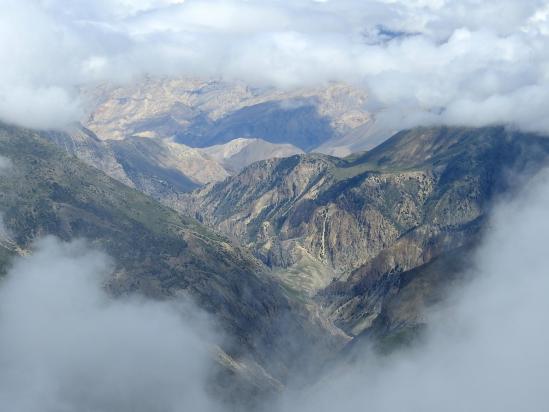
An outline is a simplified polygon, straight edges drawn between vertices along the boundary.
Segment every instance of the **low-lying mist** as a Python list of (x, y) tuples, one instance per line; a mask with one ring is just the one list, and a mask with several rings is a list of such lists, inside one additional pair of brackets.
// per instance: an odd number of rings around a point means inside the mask
[(139, 298), (123, 299), (112, 299), (103, 291), (102, 284), (111, 271), (110, 260), (104, 255), (89, 249), (85, 242), (63, 243), (53, 238), (46, 238), (37, 243), (32, 256), (18, 259), (1, 285), (0, 294), (0, 410), (17, 412), (182, 411), (211, 411), (218, 410), (206, 392), (206, 383), (212, 364), (207, 343), (215, 342), (215, 336), (211, 331), (208, 320), (189, 304), (181, 305), (148, 301)]
[[(98, 411), (187, 411), (208, 412), (229, 409), (218, 404), (205, 388), (213, 363), (206, 344), (217, 340), (206, 316), (188, 304), (180, 306), (135, 298), (111, 299), (101, 287), (111, 270), (110, 260), (81, 242), (65, 244), (50, 237), (38, 242), (31, 256), (17, 259), (0, 288), (0, 409), (19, 412)], [(474, 257), (474, 280), (453, 294), (451, 299), (428, 314), (429, 327), (423, 340), (411, 348), (384, 357), (366, 349), (361, 364), (332, 369), (315, 384), (304, 389), (287, 388), (275, 405), (265, 406), (265, 410), (279, 412), (340, 411), (411, 412), (460, 411), (542, 411), (549, 405), (549, 356), (546, 351), (549, 346), (549, 271), (547, 260), (549, 253), (549, 173), (543, 173), (527, 186), (518, 197), (495, 208), (484, 242)]]

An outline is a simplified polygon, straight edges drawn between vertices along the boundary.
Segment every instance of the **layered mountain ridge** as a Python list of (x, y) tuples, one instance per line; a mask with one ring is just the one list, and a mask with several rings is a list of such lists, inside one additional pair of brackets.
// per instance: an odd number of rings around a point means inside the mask
[(4, 273), (12, 255), (26, 253), (36, 239), (51, 234), (67, 241), (79, 238), (87, 239), (94, 247), (104, 251), (116, 261), (115, 271), (107, 286), (113, 295), (137, 293), (157, 299), (177, 299), (184, 296), (192, 298), (201, 308), (214, 315), (228, 338), (224, 349), (231, 360), (227, 365), (237, 365), (241, 362), (249, 362), (247, 367), (236, 368), (246, 371), (263, 371), (250, 376), (236, 376), (267, 390), (273, 390), (272, 382), (283, 382), (298, 359), (303, 358), (300, 347), (295, 345), (296, 340), (308, 343), (307, 353), (325, 350), (331, 345), (340, 342), (340, 338), (327, 338), (330, 334), (321, 319), (314, 319), (305, 306), (293, 298), (275, 281), (267, 268), (244, 249), (235, 245), (219, 234), (179, 214), (137, 191), (116, 181), (102, 172), (65, 153), (50, 142), (51, 135), (8, 126), (0, 125), (0, 152), (13, 165), (0, 180), (0, 213), (3, 219), (0, 246), (0, 271)]
[(316, 154), (301, 155), (255, 163), (237, 175), (184, 196), (183, 204), (187, 213), (235, 238), (253, 250), (255, 255), (274, 268), (287, 286), (320, 302), (331, 319), (348, 334), (358, 337), (373, 326), (383, 312), (385, 299), (398, 293), (403, 274), (429, 264), (437, 258), (468, 247), (482, 234), (485, 219), (498, 195), (510, 188), (513, 175), (529, 176), (547, 164), (549, 140), (537, 135), (520, 133), (503, 127), (476, 128), (437, 128), (420, 128), (401, 132), (371, 151), (344, 159)]
[[(368, 97), (362, 88), (336, 83), (321, 87), (288, 91), (271, 88), (254, 88), (239, 82), (232, 82), (183, 78), (145, 78), (125, 86), (106, 85), (82, 90), (82, 94), (89, 103), (90, 116), (77, 125), (64, 132), (51, 132), (46, 135), (68, 153), (103, 171), (112, 177), (153, 197), (168, 206), (178, 208), (177, 197), (179, 193), (190, 191), (207, 183), (220, 181), (259, 160), (288, 156), (317, 148), (321, 143), (326, 151), (349, 153), (343, 148), (333, 148), (329, 142), (334, 139), (339, 141), (351, 132), (357, 133), (371, 123), (371, 117), (364, 107)], [(360, 141), (368, 141), (362, 132)]]
[(84, 125), (103, 139), (123, 139), (129, 136), (140, 136), (152, 138), (176, 136), (180, 142), (196, 147), (205, 147), (225, 143), (236, 138), (259, 138), (272, 143), (289, 143), (304, 149), (312, 149), (334, 138), (339, 138), (371, 121), (371, 116), (365, 108), (367, 94), (362, 88), (339, 83), (330, 84), (324, 87), (289, 90), (255, 87), (239, 82), (185, 78), (146, 78), (125, 86), (114, 86), (106, 84), (83, 92), (90, 102), (92, 111), (88, 119), (84, 119)]
[[(156, 299), (193, 298), (200, 307), (213, 314), (230, 338), (218, 356), (226, 371), (223, 382), (241, 382), (245, 390), (279, 391), (293, 371), (331, 359), (348, 340), (350, 350), (374, 339), (386, 348), (410, 340), (425, 323), (425, 309), (443, 298), (447, 290), (460, 281), (471, 252), (485, 231), (487, 218), (495, 202), (522, 182), (549, 164), (549, 139), (503, 127), (469, 128), (430, 127), (402, 131), (374, 149), (343, 158), (316, 153), (304, 153), (254, 162), (233, 175), (185, 194), (198, 184), (185, 175), (185, 149), (194, 160), (214, 161), (215, 151), (231, 152), (231, 146), (220, 145), (210, 154), (180, 145), (173, 140), (135, 136), (117, 140), (102, 140), (84, 127), (72, 132), (36, 132), (0, 125), (0, 154), (11, 164), (0, 181), (0, 211), (5, 226), (0, 227), (0, 273), (4, 273), (12, 255), (27, 253), (35, 239), (50, 234), (65, 240), (84, 238), (116, 259), (116, 270), (108, 286), (113, 295), (140, 293)], [(198, 171), (208, 180), (208, 167)], [(245, 146), (250, 142), (235, 140), (232, 144)], [(163, 206), (142, 192), (162, 202)]]

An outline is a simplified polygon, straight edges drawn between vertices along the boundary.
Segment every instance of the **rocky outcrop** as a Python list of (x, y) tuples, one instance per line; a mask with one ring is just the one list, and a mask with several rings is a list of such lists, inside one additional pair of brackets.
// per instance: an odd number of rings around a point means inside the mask
[(258, 257), (271, 266), (287, 268), (300, 265), (302, 259), (306, 256), (314, 260), (322, 269), (324, 280), (317, 287), (327, 286), (334, 278), (344, 278), (350, 273), (373, 259), (396, 242), (404, 234), (419, 225), (423, 219), (425, 204), (434, 189), (436, 178), (433, 174), (425, 171), (414, 171), (394, 173), (365, 172), (350, 178), (340, 176), (344, 162), (337, 159), (318, 155), (259, 162), (235, 177), (195, 192), (182, 202), (187, 212), (229, 234), (253, 249)]
[(235, 238), (252, 249), (257, 257), (276, 269), (281, 279), (290, 287), (305, 295), (314, 296), (335, 323), (347, 333), (356, 336), (371, 328), (383, 312), (387, 299), (400, 291), (401, 275), (471, 243), (481, 234), (485, 218), (497, 196), (511, 186), (509, 174), (531, 174), (546, 164), (549, 152), (549, 140), (535, 135), (522, 134), (500, 127), (480, 129), (452, 128), (422, 128), (399, 133), (372, 151), (345, 159), (313, 154), (256, 163), (225, 181), (207, 186), (184, 197), (183, 206), (187, 213)]

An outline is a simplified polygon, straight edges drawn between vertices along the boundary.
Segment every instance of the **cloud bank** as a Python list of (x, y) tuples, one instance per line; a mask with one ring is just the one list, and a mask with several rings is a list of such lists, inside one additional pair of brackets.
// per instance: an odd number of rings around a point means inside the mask
[(350, 370), (343, 370), (329, 376), (313, 388), (289, 397), (278, 410), (308, 412), (369, 410), (379, 412), (491, 411), (510, 412), (518, 410), (536, 412), (544, 409), (549, 402), (546, 384), (549, 379), (549, 357), (546, 352), (549, 342), (549, 331), (546, 326), (549, 319), (549, 275), (546, 258), (549, 241), (549, 221), (547, 217), (547, 205), (549, 201), (549, 173), (545, 172), (514, 201), (499, 206), (491, 222), (491, 230), (475, 259), (475, 280), (446, 303), (446, 307), (433, 312), (431, 325), (425, 341), (414, 349), (386, 358), (380, 358), (371, 353), (364, 353), (365, 364)]
[(34, 412), (113, 411), (218, 411), (216, 404), (206, 393), (206, 382), (212, 366), (205, 342), (213, 337), (206, 321), (194, 312), (193, 316), (184, 318), (181, 313), (189, 313), (189, 307), (176, 307), (170, 304), (133, 299), (111, 300), (100, 287), (111, 269), (109, 260), (102, 254), (90, 251), (83, 242), (62, 243), (54, 238), (46, 238), (38, 243), (31, 257), (19, 258), (0, 285), (0, 400), (0, 409), (8, 411)]
[(549, 132), (549, 124), (544, 109), (549, 104), (549, 8), (544, 0), (190, 0), (87, 1), (36, 0), (4, 0), (0, 6), (0, 50), (5, 62), (0, 68), (0, 119), (32, 127), (59, 127), (84, 115), (87, 107), (78, 97), (78, 87), (103, 81), (126, 82), (143, 75), (221, 77), (228, 80), (240, 79), (252, 84), (290, 88), (334, 81), (352, 82), (368, 88), (372, 92), (371, 107), (382, 121), (401, 127), (418, 124), (437, 123), (480, 125), (504, 122), (529, 130)]

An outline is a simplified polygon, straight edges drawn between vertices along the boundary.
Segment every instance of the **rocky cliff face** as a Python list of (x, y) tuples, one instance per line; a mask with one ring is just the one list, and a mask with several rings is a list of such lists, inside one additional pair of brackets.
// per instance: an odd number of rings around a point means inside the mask
[[(326, 286), (335, 278), (344, 278), (354, 270), (368, 262), (395, 243), (400, 237), (422, 223), (425, 204), (434, 191), (436, 176), (428, 171), (402, 171), (395, 173), (366, 172), (353, 176), (345, 176), (345, 161), (320, 155), (309, 155), (257, 163), (237, 176), (193, 193), (183, 205), (199, 219), (235, 237), (241, 242), (254, 249), (257, 256), (273, 267), (299, 267), (303, 259), (313, 260), (321, 270), (317, 275), (316, 288), (306, 292), (313, 293)], [(403, 252), (403, 256), (413, 259), (414, 254), (409, 250)]]
[(237, 239), (249, 247), (267, 264), (276, 268), (282, 280), (290, 287), (305, 295), (315, 296), (335, 323), (348, 333), (357, 336), (372, 328), (382, 312), (388, 297), (398, 294), (403, 274), (470, 244), (481, 232), (485, 217), (497, 195), (509, 189), (511, 175), (533, 173), (546, 164), (549, 142), (544, 138), (495, 127), (480, 129), (448, 128), (417, 129), (399, 133), (372, 151), (345, 159), (313, 154), (255, 163), (235, 176), (216, 184), (209, 185), (184, 197), (183, 206), (187, 213)]

